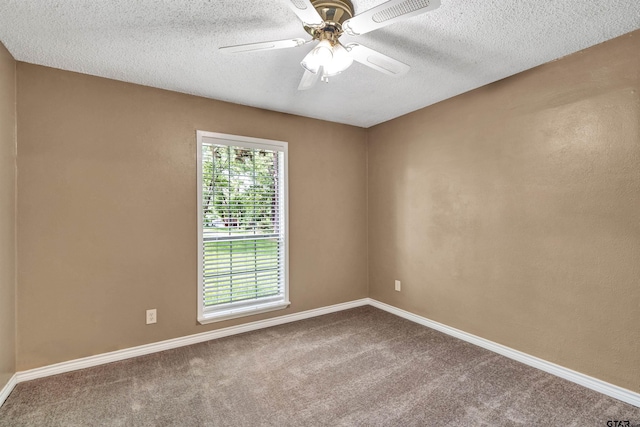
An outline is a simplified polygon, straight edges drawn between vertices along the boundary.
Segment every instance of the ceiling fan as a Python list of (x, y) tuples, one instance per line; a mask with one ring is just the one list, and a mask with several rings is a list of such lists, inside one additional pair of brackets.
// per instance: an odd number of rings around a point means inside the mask
[(318, 40), (317, 45), (305, 56), (301, 63), (305, 71), (298, 89), (305, 90), (314, 86), (319, 79), (328, 83), (328, 78), (336, 75), (347, 69), (355, 61), (388, 75), (397, 76), (404, 74), (410, 69), (408, 65), (358, 43), (341, 44), (339, 38), (344, 33), (354, 37), (435, 9), (440, 6), (440, 0), (390, 0), (355, 16), (353, 6), (350, 0), (286, 0), (291, 8), (302, 22), (306, 31), (313, 37), (310, 41), (299, 38), (222, 47), (219, 49), (228, 53), (242, 53), (305, 46)]

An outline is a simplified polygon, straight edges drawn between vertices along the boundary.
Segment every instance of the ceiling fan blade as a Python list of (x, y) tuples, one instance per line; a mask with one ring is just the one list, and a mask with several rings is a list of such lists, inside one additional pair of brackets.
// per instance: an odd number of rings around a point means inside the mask
[(361, 45), (357, 43), (351, 43), (344, 46), (351, 55), (355, 61), (386, 74), (394, 76), (399, 76), (404, 74), (410, 70), (410, 66), (399, 61), (374, 50)]
[(307, 70), (306, 69), (304, 73), (298, 88), (298, 90), (305, 90), (309, 89), (314, 86), (317, 82), (321, 74), (321, 70), (317, 73), (313, 73)]
[(294, 12), (303, 23), (309, 26), (315, 27), (324, 25), (324, 21), (309, 0), (288, 0), (289, 5)]
[(302, 46), (308, 42), (303, 39), (298, 38), (294, 39), (254, 43), (230, 46), (220, 47), (220, 50), (229, 53), (241, 53), (265, 50), (281, 49)]
[(440, 0), (390, 0), (355, 16), (345, 21), (342, 25), (343, 30), (348, 34), (353, 36), (363, 34), (381, 28), (399, 21), (436, 9), (440, 6)]

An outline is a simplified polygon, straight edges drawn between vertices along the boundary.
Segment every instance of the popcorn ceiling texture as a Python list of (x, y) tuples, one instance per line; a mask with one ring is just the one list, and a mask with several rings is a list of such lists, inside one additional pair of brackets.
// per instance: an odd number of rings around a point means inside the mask
[[(437, 10), (358, 37), (342, 36), (342, 42), (355, 41), (409, 64), (412, 68), (407, 75), (395, 79), (357, 63), (340, 75), (303, 93), (296, 89), (303, 73), (299, 63), (311, 46), (272, 51), (230, 55), (217, 50), (221, 46), (308, 36), (285, 0), (259, 1), (154, 0), (93, 2), (82, 0), (6, 0), (0, 3), (0, 39), (17, 60), (278, 111), (365, 127), (374, 125), (640, 28), (640, 2), (636, 0), (580, 0), (532, 1), (510, 0), (444, 0)], [(353, 0), (356, 14), (383, 2), (379, 0)]]

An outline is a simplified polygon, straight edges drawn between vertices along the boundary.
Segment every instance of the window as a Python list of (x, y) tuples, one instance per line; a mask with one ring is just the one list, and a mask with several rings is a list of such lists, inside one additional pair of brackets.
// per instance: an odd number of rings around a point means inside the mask
[(198, 246), (199, 285), (198, 290), (198, 319), (201, 324), (285, 308), (290, 304), (288, 298), (287, 143), (283, 142), (198, 131)]

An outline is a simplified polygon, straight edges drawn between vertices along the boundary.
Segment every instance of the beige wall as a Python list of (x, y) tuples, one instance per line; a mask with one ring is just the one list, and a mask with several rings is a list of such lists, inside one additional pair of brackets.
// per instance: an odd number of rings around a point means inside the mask
[(15, 308), (16, 304), (15, 253), (16, 244), (15, 233), (16, 140), (16, 63), (11, 55), (0, 42), (0, 390), (4, 386), (15, 372), (16, 313)]
[[(18, 371), (77, 358), (366, 297), (366, 225), (363, 219), (366, 208), (366, 137), (364, 129), (282, 114), (32, 65), (18, 63), (19, 190), (18, 203), (19, 278)], [(290, 205), (290, 309), (203, 326), (196, 324), (197, 248), (196, 207), (196, 129), (285, 141), (289, 142)], [(145, 326), (145, 309), (158, 308), (158, 324)]]
[[(368, 164), (370, 297), (640, 393), (640, 72), (640, 30), (636, 32), (369, 129)], [(402, 280), (402, 292), (394, 292), (394, 279)]]
[[(480, 336), (638, 392), (640, 388), (640, 220), (640, 61), (640, 32), (636, 32), (367, 130), (287, 115), (21, 63), (18, 67), (19, 188), (18, 195), (18, 371), (30, 368), (369, 296)], [(196, 325), (196, 266), (195, 129), (288, 141), (290, 145), (291, 309), (205, 326)], [(2, 173), (13, 169), (13, 128), (4, 132), (13, 119), (12, 107), (2, 105), (0, 117)], [(1, 233), (13, 233), (11, 201), (2, 191)], [(2, 57), (0, 89), (11, 88), (11, 61)], [(3, 309), (1, 334), (11, 336), (12, 315)], [(144, 310), (158, 308), (158, 325), (144, 325)], [(13, 172), (0, 183), (12, 193)], [(402, 279), (402, 293), (393, 292), (393, 279)], [(14, 288), (4, 280), (0, 292), (12, 293)], [(13, 259), (10, 243), (0, 259)], [(367, 215), (369, 268), (367, 272)]]

